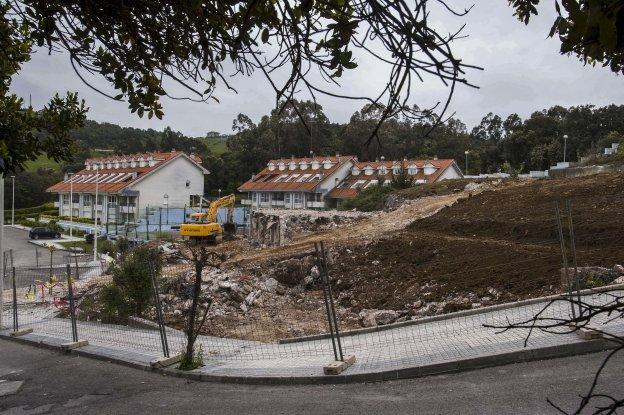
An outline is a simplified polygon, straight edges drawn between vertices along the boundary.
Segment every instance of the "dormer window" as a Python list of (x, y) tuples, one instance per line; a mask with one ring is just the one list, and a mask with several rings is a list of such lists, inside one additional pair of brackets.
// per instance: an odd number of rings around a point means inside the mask
[(359, 175), (360, 173), (360, 172), (359, 168), (358, 168), (354, 166), (351, 170), (351, 174), (354, 175)]
[(270, 171), (276, 170), (275, 169), (275, 164), (273, 162), (269, 162), (267, 166)]
[(424, 174), (426, 175), (430, 175), (434, 173), (437, 169), (433, 164), (429, 163), (426, 163), (424, 167)]
[(383, 166), (383, 165), (378, 168), (379, 175), (385, 175), (387, 174), (387, 170), (386, 166)]
[(86, 170), (90, 170), (91, 168), (91, 164), (89, 163), (85, 163), (85, 166)]
[(297, 166), (296, 162), (292, 161), (289, 164), (289, 170), (294, 170), (298, 167)]
[(312, 170), (318, 170), (320, 167), (320, 163), (318, 161), (314, 160), (313, 162), (312, 160), (311, 166)]
[(144, 159), (142, 157), (138, 159), (138, 163), (139, 167), (145, 167), (146, 164)]
[(393, 174), (395, 175), (399, 175), (401, 172), (401, 167), (399, 166), (393, 166)]
[(115, 169), (119, 169), (120, 167), (120, 163), (119, 161), (115, 161), (114, 166)]
[(279, 162), (281, 163), (278, 163), (278, 169), (281, 171), (285, 170), (285, 164), (283, 162)]
[(307, 162), (300, 162), (299, 164), (299, 168), (302, 170), (306, 170), (308, 167), (309, 166)]
[(113, 168), (112, 167), (112, 163), (111, 162), (107, 162), (106, 164), (106, 168), (109, 169)]
[(329, 160), (325, 160), (323, 163), (323, 168), (326, 169), (330, 169), (332, 166), (332, 162)]
[(132, 159), (130, 162), (130, 167), (132, 168), (136, 168), (137, 165), (136, 160)]
[(156, 160), (155, 160), (152, 158), (151, 157), (148, 161), (148, 166), (150, 167), (154, 167), (156, 164)]
[(416, 175), (418, 173), (418, 169), (416, 165), (413, 164), (408, 166), (408, 171), (407, 171), (409, 175)]
[(365, 175), (372, 175), (374, 170), (373, 169), (371, 166), (366, 166), (364, 170)]
[(125, 160), (123, 160), (121, 164), (122, 169), (123, 168), (127, 168), (128, 166), (128, 162)]
[(102, 170), (106, 167), (105, 166), (104, 162), (100, 162), (99, 165), (99, 169)]

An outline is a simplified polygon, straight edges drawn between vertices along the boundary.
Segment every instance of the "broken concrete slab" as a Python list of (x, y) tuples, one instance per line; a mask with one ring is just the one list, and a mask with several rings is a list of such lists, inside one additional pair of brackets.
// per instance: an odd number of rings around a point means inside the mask
[(2, 397), (12, 395), (18, 393), (19, 391), (22, 387), (24, 383), (24, 381), (8, 381), (0, 380), (0, 397)]

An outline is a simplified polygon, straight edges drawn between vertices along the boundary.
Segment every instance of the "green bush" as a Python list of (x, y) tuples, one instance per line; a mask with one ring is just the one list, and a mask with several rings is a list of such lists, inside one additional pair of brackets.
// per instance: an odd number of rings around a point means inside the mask
[(98, 240), (98, 252), (103, 253), (107, 253), (111, 256), (115, 255), (117, 251), (117, 247), (115, 243), (112, 241), (105, 239), (101, 240)]
[(385, 201), (388, 194), (395, 190), (390, 186), (384, 186), (379, 184), (370, 187), (360, 192), (355, 198), (346, 200), (341, 207), (342, 210), (348, 210), (355, 209), (359, 211), (369, 212), (372, 211), (383, 210)]
[(126, 317), (131, 314), (142, 317), (152, 298), (152, 283), (150, 275), (150, 269), (159, 276), (162, 266), (162, 261), (158, 249), (145, 246), (140, 246), (135, 248), (126, 256), (121, 264), (113, 269), (113, 280), (112, 285), (101, 293), (100, 298), (104, 306), (108, 311), (109, 316)]
[(126, 322), (131, 313), (129, 302), (120, 288), (112, 283), (103, 287), (100, 292), (100, 301), (102, 305), (102, 321), (106, 323), (113, 323)]

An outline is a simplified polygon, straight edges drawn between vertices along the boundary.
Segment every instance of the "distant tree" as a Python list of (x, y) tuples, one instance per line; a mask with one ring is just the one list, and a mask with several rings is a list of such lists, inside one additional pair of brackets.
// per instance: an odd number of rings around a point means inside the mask
[[(575, 55), (586, 64), (595, 65), (599, 63), (617, 73), (624, 73), (624, 7), (621, 1), (613, 0), (598, 0), (594, 1), (584, 0), (564, 1), (555, 0), (554, 5), (557, 15), (549, 33), (550, 37), (558, 36), (561, 43), (560, 54)], [(541, 0), (509, 0), (510, 5), (515, 9), (515, 14), (523, 23), (528, 24), (532, 16), (538, 14), (537, 7)]]

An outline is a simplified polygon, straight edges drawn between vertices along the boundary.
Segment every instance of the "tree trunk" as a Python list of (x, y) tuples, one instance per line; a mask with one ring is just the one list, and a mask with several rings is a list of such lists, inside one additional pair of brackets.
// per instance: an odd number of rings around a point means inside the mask
[(203, 265), (202, 261), (195, 261), (195, 277), (193, 295), (193, 299), (189, 316), (188, 324), (186, 332), (187, 336), (186, 361), (191, 362), (193, 358), (194, 350), (194, 345), (196, 337), (195, 330), (195, 326), (197, 307), (199, 299), (199, 294), (201, 290), (201, 277)]

